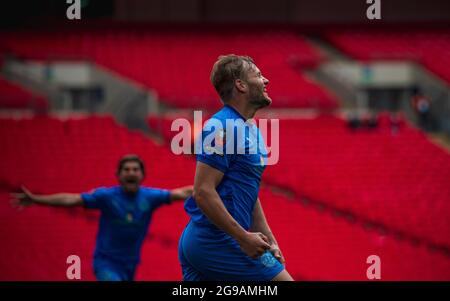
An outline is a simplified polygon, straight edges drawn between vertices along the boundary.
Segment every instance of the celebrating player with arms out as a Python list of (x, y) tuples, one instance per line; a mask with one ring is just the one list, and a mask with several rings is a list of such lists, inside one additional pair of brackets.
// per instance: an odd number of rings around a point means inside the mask
[(121, 185), (107, 188), (103, 187), (95, 190), (91, 193), (61, 193), (49, 195), (35, 195), (23, 187), (23, 193), (14, 194), (16, 205), (23, 206), (34, 204), (57, 206), (82, 206), (101, 210), (101, 214), (94, 258), (94, 270), (97, 280), (118, 281), (129, 281), (134, 280), (135, 271), (140, 259), (140, 253), (143, 241), (148, 230), (152, 214), (158, 207), (176, 200), (184, 200), (192, 194), (192, 185), (171, 190), (159, 189), (141, 186), (145, 173), (144, 163), (137, 155), (127, 155), (120, 159), (116, 175)]

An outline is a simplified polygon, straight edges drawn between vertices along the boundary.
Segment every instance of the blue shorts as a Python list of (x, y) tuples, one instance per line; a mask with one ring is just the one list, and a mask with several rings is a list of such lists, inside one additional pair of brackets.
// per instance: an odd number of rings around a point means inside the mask
[(94, 271), (97, 281), (133, 281), (134, 279), (136, 268), (136, 264), (126, 264), (111, 260), (102, 256), (96, 256), (94, 259)]
[(191, 221), (184, 230), (179, 242), (179, 259), (182, 269), (184, 281), (270, 281), (281, 272), (284, 270), (284, 266), (269, 252), (257, 259), (253, 259), (245, 254), (234, 239), (214, 226), (204, 225), (199, 225)]

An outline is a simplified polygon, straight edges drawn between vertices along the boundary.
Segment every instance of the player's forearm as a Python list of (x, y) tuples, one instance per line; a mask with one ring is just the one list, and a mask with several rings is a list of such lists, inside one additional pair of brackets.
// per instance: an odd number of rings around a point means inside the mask
[(267, 237), (269, 240), (270, 244), (277, 244), (276, 238), (265, 220), (256, 220), (254, 219), (252, 224), (251, 229), (250, 227), (251, 232), (260, 232), (267, 236)]
[(58, 194), (44, 195), (33, 195), (31, 199), (32, 199), (33, 203), (42, 205), (57, 206), (67, 206), (65, 207), (79, 205), (83, 202), (82, 201), (80, 194), (68, 193), (56, 193)]
[(188, 186), (181, 188), (181, 195), (180, 199), (185, 199), (191, 196), (193, 192), (193, 186), (191, 185), (189, 186)]
[(250, 230), (253, 232), (260, 232), (267, 236), (271, 244), (277, 244), (277, 242), (267, 222), (264, 212), (260, 203), (259, 199), (258, 199), (255, 205), (252, 216), (253, 217), (252, 224)]
[(193, 186), (191, 185), (189, 186), (182, 187), (175, 189), (173, 189), (170, 194), (170, 197), (172, 201), (179, 200), (183, 200), (191, 196), (193, 192)]
[(245, 237), (248, 232), (233, 218), (224, 205), (220, 197), (215, 189), (201, 189), (194, 192), (194, 198), (198, 206), (202, 211), (208, 218), (212, 223), (238, 241), (242, 241)]

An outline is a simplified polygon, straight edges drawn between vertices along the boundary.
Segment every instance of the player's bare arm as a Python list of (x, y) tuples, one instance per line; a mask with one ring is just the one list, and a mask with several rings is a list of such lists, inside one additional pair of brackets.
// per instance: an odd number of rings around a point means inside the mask
[(278, 261), (283, 264), (285, 263), (284, 257), (279, 247), (275, 237), (272, 232), (265, 216), (264, 211), (260, 202), (260, 199), (258, 198), (255, 204), (252, 214), (252, 224), (250, 230), (253, 232), (260, 232), (267, 236), (270, 246), (270, 251)]
[(227, 210), (215, 189), (224, 177), (222, 172), (201, 162), (197, 162), (194, 184), (194, 190), (193, 195), (198, 206), (202, 211), (215, 225), (234, 238), (239, 244), (244, 253), (253, 258), (261, 256), (265, 250), (270, 249), (269, 240), (265, 235), (259, 232), (248, 232), (235, 220)]
[(184, 200), (192, 195), (193, 191), (193, 185), (189, 185), (187, 186), (181, 187), (170, 190), (170, 200), (173, 201)]
[(67, 207), (83, 205), (83, 201), (80, 194), (76, 193), (61, 193), (46, 195), (39, 195), (31, 193), (28, 189), (23, 186), (21, 187), (22, 193), (15, 193), (11, 194), (12, 198), (11, 202), (13, 206), (20, 208), (34, 204), (54, 206), (58, 206)]

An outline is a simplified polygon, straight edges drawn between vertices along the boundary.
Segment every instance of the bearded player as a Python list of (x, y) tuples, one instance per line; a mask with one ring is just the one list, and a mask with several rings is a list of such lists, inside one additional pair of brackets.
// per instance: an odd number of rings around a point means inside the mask
[(258, 195), (261, 177), (267, 161), (267, 152), (261, 134), (252, 120), (258, 110), (270, 105), (272, 101), (267, 93), (266, 88), (269, 82), (263, 75), (252, 59), (246, 56), (228, 55), (219, 57), (214, 65), (211, 74), (211, 81), (225, 106), (204, 125), (201, 137), (196, 146), (196, 170), (193, 195), (185, 201), (185, 210), (191, 218), (179, 241), (179, 257), (183, 274), (183, 280), (189, 281), (206, 280), (262, 280), (289, 281), (293, 280), (284, 267), (284, 259), (277, 242), (266, 220)]

